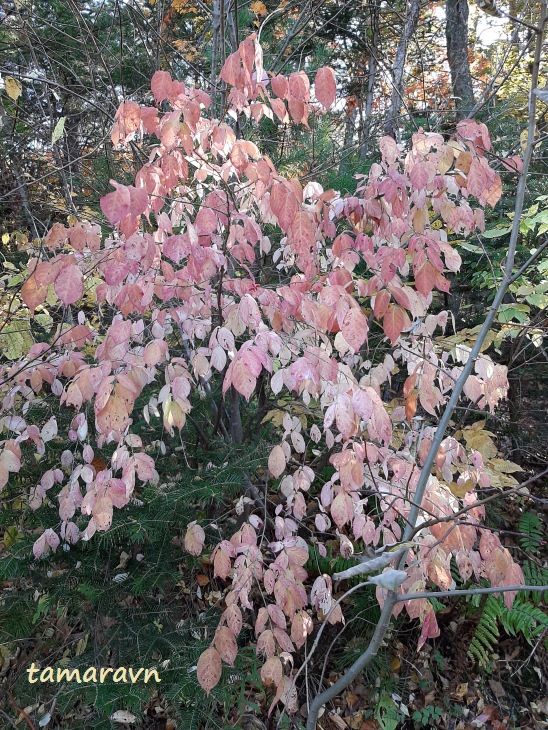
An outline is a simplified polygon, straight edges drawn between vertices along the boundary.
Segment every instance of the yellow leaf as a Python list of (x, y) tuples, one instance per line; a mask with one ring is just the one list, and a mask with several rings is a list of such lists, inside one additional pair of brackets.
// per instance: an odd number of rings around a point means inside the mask
[(479, 430), (484, 429), (484, 428), (486, 424), (486, 420), (475, 421), (471, 426), (468, 427), (472, 430)]
[[(526, 127), (520, 135), (520, 139), (522, 150), (525, 152), (528, 142), (528, 130)], [(535, 125), (533, 140), (537, 139), (539, 135), (539, 131), (537, 126)]]
[(279, 427), (282, 425), (283, 419), (285, 415), (285, 411), (278, 409), (270, 410), (263, 419), (261, 423), (266, 423), (270, 421), (272, 422), (274, 426)]
[(13, 526), (7, 528), (4, 534), (4, 544), (6, 548), (8, 548), (15, 544), (23, 535), (18, 530), (17, 526)]
[(451, 482), (448, 486), (453, 495), (459, 498), (463, 498), (468, 492), (472, 490), (475, 486), (474, 482), (470, 478), (460, 485), (455, 482)]
[(487, 466), (484, 471), (488, 474), (490, 481), (491, 487), (496, 488), (512, 488), (518, 485), (519, 483), (515, 478), (509, 475), (502, 472), (492, 470)]
[(266, 15), (267, 13), (267, 9), (264, 3), (259, 0), (255, 0), (257, 1), (251, 3), (250, 7), (251, 11), (257, 15)]
[(53, 131), (52, 136), (52, 145), (56, 143), (62, 136), (64, 132), (64, 128), (66, 117), (61, 117), (57, 122)]
[(9, 241), (10, 237), (8, 233), (6, 233), (2, 235), (2, 243), (5, 245), (9, 243)]
[(464, 438), (468, 447), (478, 451), (482, 456), (484, 460), (487, 460), (497, 456), (497, 449), (495, 444), (490, 437), (487, 432), (480, 430), (465, 429), (464, 434)]
[(84, 637), (77, 642), (77, 644), (75, 654), (77, 656), (81, 656), (84, 652), (86, 648), (89, 636), (89, 632)]
[(513, 462), (498, 458), (494, 458), (489, 461), (488, 464), (493, 470), (499, 471), (507, 474), (524, 471), (521, 467)]
[(12, 77), (9, 76), (5, 78), (5, 88), (8, 95), (12, 100), (16, 101), (22, 93), (22, 87), (21, 83)]

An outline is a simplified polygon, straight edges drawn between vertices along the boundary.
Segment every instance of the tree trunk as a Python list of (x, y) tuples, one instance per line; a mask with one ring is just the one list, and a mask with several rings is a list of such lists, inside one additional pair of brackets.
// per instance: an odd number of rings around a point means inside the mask
[(354, 99), (350, 99), (347, 103), (347, 114), (344, 139), (341, 161), (339, 167), (339, 174), (343, 175), (346, 171), (348, 167), (348, 158), (353, 145), (356, 119), (358, 110)]
[(372, 52), (369, 58), (368, 67), (368, 85), (361, 133), (359, 155), (361, 160), (365, 160), (368, 154), (369, 136), (370, 131), (374, 89), (376, 73), (376, 60), (375, 55), (376, 51), (375, 38), (374, 34), (372, 42)]
[(212, 27), (213, 31), (212, 46), (210, 81), (211, 111), (213, 117), (217, 117), (218, 95), (218, 88), (217, 77), (218, 71), (217, 67), (218, 63), (219, 39), (221, 27), (221, 7), (220, 0), (214, 0), (213, 4), (212, 19)]
[(457, 121), (467, 118), (474, 105), (474, 96), (468, 56), (468, 19), (469, 13), (468, 0), (446, 0), (446, 36), (448, 60), (450, 68), (452, 87), (455, 104)]
[(398, 120), (400, 113), (403, 100), (404, 84), (403, 85), (404, 73), (404, 69), (407, 53), (408, 46), (417, 26), (420, 14), (421, 0), (410, 0), (405, 23), (404, 28), (399, 40), (392, 69), (392, 83), (393, 89), (390, 108), (385, 124), (385, 134), (391, 136), (396, 140), (398, 127)]

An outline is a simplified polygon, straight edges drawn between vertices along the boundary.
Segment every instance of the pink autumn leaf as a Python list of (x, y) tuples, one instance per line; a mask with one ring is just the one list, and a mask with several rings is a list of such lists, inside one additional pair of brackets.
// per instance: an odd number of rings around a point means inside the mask
[(131, 195), (128, 187), (120, 184), (115, 181), (111, 180), (110, 184), (115, 187), (115, 191), (101, 197), (100, 202), (101, 209), (108, 220), (113, 226), (123, 220), (130, 213), (131, 199)]
[(55, 292), (63, 304), (68, 305), (72, 304), (79, 300), (83, 294), (83, 277), (82, 273), (76, 264), (68, 264), (61, 269), (55, 280), (54, 285)]
[(271, 85), (272, 89), (276, 95), (280, 99), (286, 99), (289, 91), (289, 86), (287, 78), (282, 75), (276, 75), (271, 80)]
[(316, 74), (314, 84), (316, 97), (325, 109), (329, 109), (335, 101), (336, 97), (336, 83), (334, 71), (328, 67), (321, 67)]
[(367, 340), (368, 326), (367, 318), (359, 308), (352, 308), (347, 313), (343, 321), (342, 328), (342, 333), (345, 340), (352, 348), (354, 352), (358, 352), (363, 343)]
[(45, 530), (44, 535), (47, 545), (55, 552), (60, 543), (60, 539), (53, 529), (49, 528)]
[(278, 627), (274, 627), (273, 632), (277, 642), (281, 649), (291, 654), (295, 651), (295, 647), (289, 636), (286, 631)]
[(226, 580), (230, 573), (232, 565), (230, 559), (227, 554), (220, 549), (215, 550), (215, 556), (213, 560), (214, 572), (214, 576)]
[(249, 401), (250, 398), (254, 391), (256, 386), (257, 378), (251, 373), (247, 364), (243, 357), (239, 357), (231, 363), (231, 382), (235, 389)]
[(37, 539), (33, 545), (33, 553), (35, 558), (38, 559), (43, 555), (46, 550), (47, 545), (45, 536), (45, 532)]
[(170, 75), (168, 72), (159, 70), (155, 72), (151, 80), (151, 89), (156, 101), (159, 103), (167, 99), (170, 95), (173, 83)]
[(221, 677), (222, 671), (222, 663), (220, 654), (213, 646), (202, 653), (198, 661), (197, 670), (197, 680), (208, 696), (211, 691), (218, 683)]
[(147, 192), (143, 187), (137, 188), (133, 186), (129, 186), (128, 188), (130, 195), (130, 201), (129, 214), (133, 217), (137, 217), (146, 211), (149, 201)]
[(341, 529), (346, 523), (351, 521), (353, 512), (352, 507), (352, 503), (349, 495), (344, 492), (340, 492), (335, 498), (331, 506), (331, 515), (338, 528)]
[(312, 634), (313, 628), (313, 623), (309, 614), (304, 611), (298, 611), (293, 618), (291, 626), (291, 638), (298, 650), (305, 644), (308, 635)]
[(440, 635), (440, 631), (433, 608), (430, 608), (424, 619), (422, 627), (421, 633), (417, 647), (417, 651), (421, 649), (425, 642), (430, 638), (435, 638)]
[(415, 282), (416, 287), (420, 294), (427, 297), (432, 291), (436, 285), (438, 273), (434, 266), (427, 260), (425, 260), (417, 266), (414, 266)]
[(278, 219), (279, 224), (283, 231), (287, 231), (295, 218), (299, 208), (297, 199), (293, 191), (288, 188), (284, 183), (275, 183), (270, 194), (270, 206), (274, 214)]
[(138, 478), (143, 482), (149, 482), (154, 484), (158, 483), (159, 478), (158, 473), (155, 468), (155, 463), (153, 459), (149, 454), (141, 453), (137, 453), (133, 456)]
[(227, 625), (231, 630), (235, 636), (238, 636), (241, 631), (243, 627), (243, 618), (241, 610), (236, 604), (231, 604), (233, 605), (228, 606), (223, 615), (223, 616), (226, 621)]
[(239, 52), (234, 52), (227, 57), (220, 74), (221, 79), (230, 85), (236, 87), (239, 85), (242, 75), (240, 56)]
[(262, 667), (260, 673), (261, 679), (264, 685), (274, 685), (277, 687), (282, 682), (283, 676), (283, 669), (281, 661), (278, 657), (270, 657)]
[(238, 649), (235, 636), (232, 630), (227, 626), (222, 626), (217, 629), (214, 640), (215, 646), (222, 660), (230, 666), (233, 667), (237, 655)]
[(383, 328), (386, 335), (390, 340), (391, 344), (394, 345), (408, 322), (407, 316), (404, 310), (400, 307), (396, 305), (390, 305), (385, 314), (383, 320)]
[(110, 528), (113, 516), (113, 503), (109, 496), (105, 495), (96, 499), (93, 508), (93, 517), (95, 524), (97, 530), (106, 531)]
[(299, 71), (291, 74), (289, 78), (289, 89), (290, 95), (296, 99), (305, 103), (309, 101), (309, 96), (310, 86), (308, 78), (304, 71)]
[(273, 632), (269, 628), (261, 633), (257, 641), (256, 650), (257, 655), (261, 654), (267, 657), (267, 658), (272, 657), (275, 653), (276, 648), (276, 644)]
[(192, 555), (197, 557), (201, 554), (205, 540), (205, 533), (202, 527), (195, 522), (191, 522), (188, 526), (185, 537), (184, 542), (185, 549)]
[(268, 467), (270, 472), (275, 479), (279, 478), (286, 468), (286, 458), (283, 450), (281, 446), (277, 444), (272, 450), (269, 456), (268, 463)]

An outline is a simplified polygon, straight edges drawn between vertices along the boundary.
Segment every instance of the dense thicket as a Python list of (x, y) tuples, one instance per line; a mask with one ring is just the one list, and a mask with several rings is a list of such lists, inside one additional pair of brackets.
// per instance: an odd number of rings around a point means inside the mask
[[(382, 2), (187, 0), (60, 2), (0, 2), (0, 231), (4, 264), (0, 297), (0, 658), (0, 713), (7, 726), (110, 727), (121, 721), (139, 727), (314, 727), (321, 705), (318, 727), (461, 727), (476, 718), (498, 728), (543, 722), (547, 640), (546, 465), (546, 306), (548, 302), (545, 49), (546, 3)], [(42, 668), (156, 667), (163, 682), (84, 684), (27, 681), (31, 663)], [(528, 589), (495, 594), (484, 591), (518, 585)], [(398, 591), (420, 597), (396, 603)]]

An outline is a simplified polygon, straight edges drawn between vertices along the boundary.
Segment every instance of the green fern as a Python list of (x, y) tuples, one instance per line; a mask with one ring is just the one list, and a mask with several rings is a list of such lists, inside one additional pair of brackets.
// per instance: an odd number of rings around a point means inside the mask
[[(490, 594), (484, 604), (481, 616), (467, 654), (482, 667), (487, 666), (490, 662), (494, 651), (500, 637), (499, 626), (509, 635), (522, 636), (531, 646), (544, 634), (548, 633), (548, 613), (544, 610), (531, 602), (527, 593), (520, 593), (516, 598), (511, 609), (508, 609), (504, 603), (503, 597)], [(548, 638), (546, 644), (548, 649)]]
[[(548, 568), (539, 565), (531, 560), (527, 560), (522, 567), (523, 569), (525, 584), (529, 585), (548, 586)], [(534, 605), (539, 605), (548, 603), (548, 590), (544, 592), (531, 592), (528, 596), (529, 601)]]
[(521, 515), (519, 523), (519, 531), (525, 534), (519, 540), (520, 545), (523, 550), (527, 552), (533, 552), (538, 551), (544, 541), (544, 527), (542, 521), (536, 513), (531, 512), (527, 512)]
[(499, 637), (498, 623), (500, 618), (502, 609), (500, 599), (490, 594), (485, 602), (481, 617), (469, 647), (468, 655), (478, 663), (481, 667), (489, 665), (494, 648), (498, 641)]

